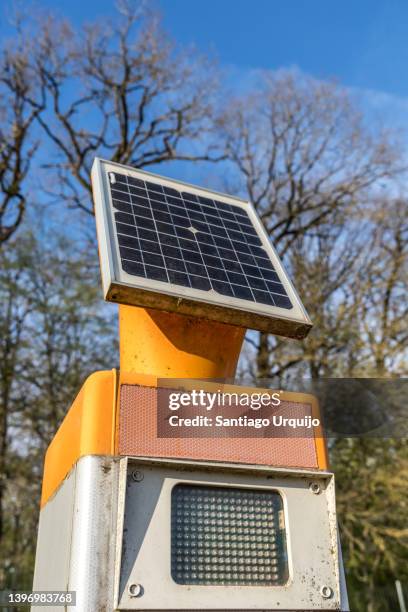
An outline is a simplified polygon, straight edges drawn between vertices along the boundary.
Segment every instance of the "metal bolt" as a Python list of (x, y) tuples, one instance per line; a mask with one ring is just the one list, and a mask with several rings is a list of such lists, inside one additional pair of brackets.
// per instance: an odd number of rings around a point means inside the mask
[(128, 592), (131, 598), (132, 597), (139, 597), (143, 595), (143, 589), (142, 585), (138, 584), (130, 584), (128, 588)]
[(320, 592), (321, 596), (325, 599), (330, 599), (333, 595), (333, 589), (330, 587), (326, 585), (323, 585), (320, 590)]
[(137, 470), (136, 470), (132, 472), (132, 479), (136, 482), (140, 482), (143, 480), (144, 476), (142, 472)]
[(321, 490), (320, 486), (317, 482), (313, 482), (309, 484), (309, 489), (312, 493), (317, 495), (320, 494)]

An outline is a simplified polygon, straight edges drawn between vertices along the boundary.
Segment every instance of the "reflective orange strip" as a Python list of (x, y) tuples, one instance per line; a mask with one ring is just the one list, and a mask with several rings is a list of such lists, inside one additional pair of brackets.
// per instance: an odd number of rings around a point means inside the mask
[(45, 458), (44, 473), (42, 489), (41, 508), (45, 505), (68, 474), (80, 457), (87, 455), (114, 455), (115, 429), (116, 379), (116, 370), (95, 372), (88, 377), (48, 448)]

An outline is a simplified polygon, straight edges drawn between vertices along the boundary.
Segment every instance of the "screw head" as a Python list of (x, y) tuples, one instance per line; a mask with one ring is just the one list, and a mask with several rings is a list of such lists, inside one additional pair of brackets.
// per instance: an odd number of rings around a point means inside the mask
[(317, 495), (320, 494), (321, 490), (320, 486), (318, 482), (311, 482), (309, 485), (309, 489), (312, 493)]
[(330, 587), (326, 585), (323, 585), (320, 590), (320, 595), (321, 593), (322, 598), (326, 599), (330, 599), (333, 595), (333, 589)]
[(143, 480), (144, 476), (142, 472), (138, 470), (136, 470), (132, 472), (132, 479), (136, 482), (140, 482)]
[(142, 585), (138, 584), (130, 584), (128, 588), (128, 592), (131, 598), (132, 597), (139, 597), (143, 595), (143, 589)]

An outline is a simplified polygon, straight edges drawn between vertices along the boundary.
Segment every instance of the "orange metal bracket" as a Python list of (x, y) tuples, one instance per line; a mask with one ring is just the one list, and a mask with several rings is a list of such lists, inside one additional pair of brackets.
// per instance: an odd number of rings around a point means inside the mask
[(234, 376), (245, 332), (243, 328), (198, 318), (155, 310), (123, 305), (119, 305), (120, 353), (120, 364), (121, 380), (128, 374), (148, 375), (158, 378), (230, 378)]

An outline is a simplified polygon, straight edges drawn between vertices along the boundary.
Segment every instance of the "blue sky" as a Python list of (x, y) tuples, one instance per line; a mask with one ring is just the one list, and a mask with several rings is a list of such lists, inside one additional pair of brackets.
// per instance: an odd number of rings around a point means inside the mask
[[(408, 100), (408, 0), (146, 0), (147, 4), (158, 7), (162, 13), (165, 27), (176, 41), (182, 45), (194, 44), (200, 51), (213, 53), (239, 86), (251, 83), (251, 75), (260, 69), (275, 70), (285, 68), (296, 69), (320, 79), (334, 79), (360, 96), (369, 112), (378, 113), (392, 126), (407, 128)], [(65, 15), (75, 24), (92, 20), (97, 16), (108, 20), (115, 12), (115, 0), (0, 0), (0, 36), (8, 36), (11, 31), (7, 22), (8, 14), (6, 7), (13, 2), (19, 3), (25, 13), (32, 16), (36, 11), (36, 6)], [(177, 165), (166, 167), (165, 174), (198, 184), (212, 184), (213, 178), (196, 180), (196, 166), (188, 165), (179, 170)], [(66, 212), (67, 226), (72, 225), (72, 210)], [(212, 168), (209, 172), (219, 172)]]
[[(165, 28), (180, 45), (194, 45), (203, 53), (209, 52), (217, 57), (235, 91), (253, 84), (258, 69), (276, 70), (288, 68), (302, 71), (319, 79), (335, 79), (359, 97), (368, 119), (374, 119), (398, 131), (404, 141), (408, 141), (408, 0), (155, 0), (145, 0), (146, 4), (161, 11)], [(36, 13), (36, 8), (65, 15), (76, 25), (92, 20), (96, 17), (109, 19), (115, 12), (116, 0), (0, 0), (0, 36), (7, 36), (12, 32), (8, 24), (9, 7), (13, 2), (22, 7), (25, 14), (31, 16)], [(191, 165), (173, 163), (165, 168), (169, 176), (182, 176), (185, 181), (204, 183), (218, 187), (213, 176), (214, 168), (201, 168)], [(205, 174), (197, 178), (197, 171)]]
[[(285, 0), (155, 0), (146, 2), (159, 7), (163, 15), (165, 26), (181, 44), (194, 43), (201, 51), (213, 51), (223, 65), (243, 72), (259, 68), (270, 69), (295, 66), (318, 78), (334, 78), (349, 87), (373, 91), (399, 98), (408, 97), (408, 0), (402, 0)], [(34, 0), (33, 4), (25, 0), (21, 3), (25, 8), (29, 4), (48, 7), (65, 14), (77, 23), (91, 19), (95, 14), (109, 16), (114, 10), (115, 0)], [(3, 10), (0, 33), (7, 31), (5, 20), (7, 13)], [(8, 0), (3, 0), (2, 6), (6, 6)]]
[(336, 78), (347, 86), (378, 90), (391, 94), (403, 96), (408, 95), (408, 2), (403, 0), (349, 0), (338, 2), (327, 0), (161, 0), (165, 23), (179, 40), (196, 42), (198, 47), (203, 49), (214, 48), (223, 63), (237, 65), (243, 69), (254, 68), (275, 69), (284, 66), (297, 66), (302, 70), (319, 78)]

